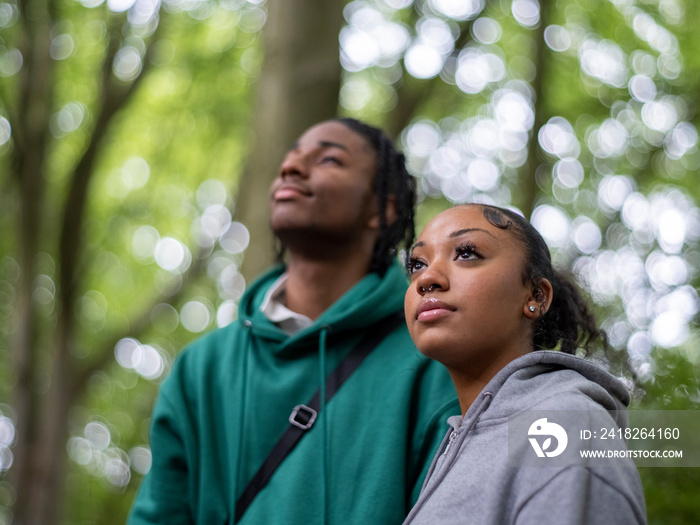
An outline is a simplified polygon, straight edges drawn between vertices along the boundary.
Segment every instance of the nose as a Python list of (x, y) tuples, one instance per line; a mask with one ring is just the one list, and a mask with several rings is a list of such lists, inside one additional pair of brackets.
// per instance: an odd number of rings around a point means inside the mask
[(434, 292), (438, 290), (445, 291), (449, 288), (449, 279), (441, 267), (437, 264), (433, 263), (421, 272), (415, 283), (417, 293), (422, 296)]
[(280, 166), (279, 176), (283, 179), (291, 177), (300, 177), (305, 178), (308, 176), (308, 172), (306, 164), (306, 156), (295, 150), (287, 153)]

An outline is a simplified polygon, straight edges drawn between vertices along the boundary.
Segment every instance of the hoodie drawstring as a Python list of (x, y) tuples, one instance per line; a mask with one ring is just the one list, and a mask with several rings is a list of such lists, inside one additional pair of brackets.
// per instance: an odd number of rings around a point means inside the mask
[(319, 371), (320, 393), (320, 407), (322, 440), (321, 444), (322, 464), (322, 495), (323, 499), (322, 510), (322, 523), (327, 524), (328, 520), (327, 512), (329, 467), (328, 462), (328, 418), (326, 412), (326, 344), (329, 327), (323, 327), (320, 332), (319, 337)]
[[(327, 398), (326, 381), (327, 338), (331, 328), (325, 325), (319, 332), (319, 364), (318, 369), (320, 389), (319, 412), (321, 438), (322, 500), (322, 524), (328, 524), (328, 490), (329, 466), (328, 459), (329, 455), (328, 448), (329, 444), (328, 433), (329, 424), (326, 412)], [(238, 487), (242, 486), (241, 477), (241, 466), (243, 457), (245, 428), (245, 409), (247, 405), (247, 388), (248, 364), (251, 347), (252, 333), (245, 338), (246, 343), (244, 349), (243, 359), (241, 367), (241, 376), (239, 398), (241, 406), (238, 419), (238, 427), (239, 437), (235, 460), (236, 472), (232, 484), (230, 509), (232, 509), (231, 523), (236, 523), (236, 512)], [(249, 321), (244, 321), (243, 326), (249, 330), (253, 324)]]
[(237, 500), (238, 487), (242, 486), (241, 477), (241, 467), (243, 455), (243, 448), (245, 433), (245, 412), (247, 405), (247, 386), (248, 364), (252, 335), (251, 329), (252, 325), (250, 320), (245, 320), (242, 324), (249, 333), (244, 339), (246, 343), (243, 349), (243, 359), (241, 369), (241, 376), (239, 398), (239, 403), (240, 409), (238, 421), (238, 443), (234, 465), (236, 469), (235, 476), (232, 484), (230, 510), (231, 508), (231, 524), (236, 522), (235, 512)]

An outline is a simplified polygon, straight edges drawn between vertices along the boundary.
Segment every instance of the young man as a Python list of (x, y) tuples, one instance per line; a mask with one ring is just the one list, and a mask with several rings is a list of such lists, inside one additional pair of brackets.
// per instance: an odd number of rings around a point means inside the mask
[(399, 242), (413, 242), (414, 185), (393, 145), (381, 131), (348, 118), (320, 123), (306, 131), (286, 156), (271, 189), (271, 227), (287, 253), (287, 263), (264, 274), (248, 289), (239, 306), (239, 320), (198, 340), (182, 353), (162, 387), (154, 410), (151, 437), (153, 463), (132, 509), (129, 524), (334, 524), (401, 523), (418, 494), (430, 460), (446, 430), (445, 417), (459, 407), (448, 374), (418, 354), (399, 315), (408, 281), (395, 256)]

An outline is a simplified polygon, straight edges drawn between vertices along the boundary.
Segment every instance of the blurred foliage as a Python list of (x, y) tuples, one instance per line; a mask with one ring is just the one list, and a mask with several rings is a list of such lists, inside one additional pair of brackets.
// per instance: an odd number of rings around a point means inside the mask
[[(697, 499), (695, 495), (697, 487), (700, 486), (700, 469), (675, 467), (657, 468), (646, 467), (639, 469), (644, 488), (650, 525), (683, 525), (697, 522), (699, 513)], [(700, 410), (700, 361), (696, 353), (656, 350), (655, 355), (656, 370), (653, 378), (644, 385), (644, 396), (636, 403), (638, 409), (657, 410)]]
[[(645, 389), (635, 408), (695, 410), (699, 408), (698, 304), (700, 217), (696, 203), (700, 197), (696, 94), (700, 85), (699, 4), (692, 0), (543, 0), (533, 20), (533, 0), (480, 0), (448, 1), (369, 0), (350, 2), (345, 10), (347, 24), (340, 36), (345, 79), (339, 96), (341, 111), (394, 130), (420, 183), (422, 199), (417, 226), (456, 201), (477, 200), (532, 209), (560, 265), (571, 269), (588, 286), (619, 354), (629, 358)], [(135, 94), (110, 125), (100, 151), (90, 190), (84, 239), (87, 262), (80, 272), (79, 332), (72, 350), (84, 363), (98, 358), (113, 334), (128, 333), (134, 315), (155, 302), (139, 341), (123, 339), (108, 364), (90, 377), (85, 394), (70, 415), (64, 524), (123, 523), (146, 466), (149, 418), (158, 385), (176, 354), (195, 336), (233, 318), (242, 287), (235, 271), (241, 256), (226, 240), (237, 183), (250, 143), (251, 106), (262, 59), (258, 34), (265, 20), (264, 4), (256, 0), (165, 2), (161, 7), (151, 61)], [(138, 2), (125, 13), (109, 4), (58, 0), (52, 40), (53, 59), (51, 140), (48, 149), (48, 215), (33, 297), (42, 314), (38, 346), (47, 348), (58, 313), (55, 254), (61, 210), (71, 171), (86, 149), (94, 126), (100, 70), (110, 31), (125, 31), (124, 46), (140, 49), (155, 27), (129, 31), (127, 21), (145, 2)], [(17, 190), (8, 176), (11, 147), (8, 108), (18, 96), (16, 34), (21, 18), (17, 2), (0, 0), (0, 224), (6, 232), (16, 231)], [(700, 522), (699, 469), (645, 469), (641, 469), (651, 524)], [(13, 378), (9, 352), (19, 271), (17, 235), (0, 235), (0, 403), (0, 415), (12, 419)], [(438, 67), (430, 74), (435, 52), (421, 63), (406, 58), (420, 44), (437, 49)], [(539, 40), (543, 26), (561, 28), (557, 52)], [(657, 219), (669, 210), (682, 219), (666, 236)], [(16, 490), (6, 482), (0, 483), (0, 509), (10, 508)], [(477, 160), (494, 172), (492, 181), (469, 175), (469, 166)], [(183, 282), (184, 271), (202, 254), (205, 266), (193, 281)], [(551, 137), (573, 141), (569, 146), (551, 145), (537, 132), (554, 121)], [(483, 87), (458, 80), (469, 72), (484, 75)], [(50, 354), (44, 353), (39, 372), (47, 388)], [(177, 240), (159, 246), (179, 263), (169, 268), (167, 256), (158, 260), (158, 241)], [(575, 183), (558, 175), (562, 166), (572, 167)], [(139, 73), (122, 63), (125, 83)], [(635, 92), (634, 76), (645, 87), (653, 93)], [(587, 231), (600, 241), (585, 244)], [(622, 194), (605, 194), (614, 185)], [(499, 110), (501, 100), (516, 101)], [(680, 242), (672, 233), (683, 227)], [(673, 329), (680, 335), (663, 339)]]

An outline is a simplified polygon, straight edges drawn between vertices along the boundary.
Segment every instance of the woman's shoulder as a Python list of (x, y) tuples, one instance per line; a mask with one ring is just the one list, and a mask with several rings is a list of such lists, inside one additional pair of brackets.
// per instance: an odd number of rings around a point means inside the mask
[(569, 355), (551, 351), (543, 352), (538, 351), (518, 359), (501, 372), (507, 372), (502, 378), (494, 401), (522, 410), (602, 410), (613, 411), (626, 407), (629, 402), (629, 395), (623, 383), (596, 363)]

